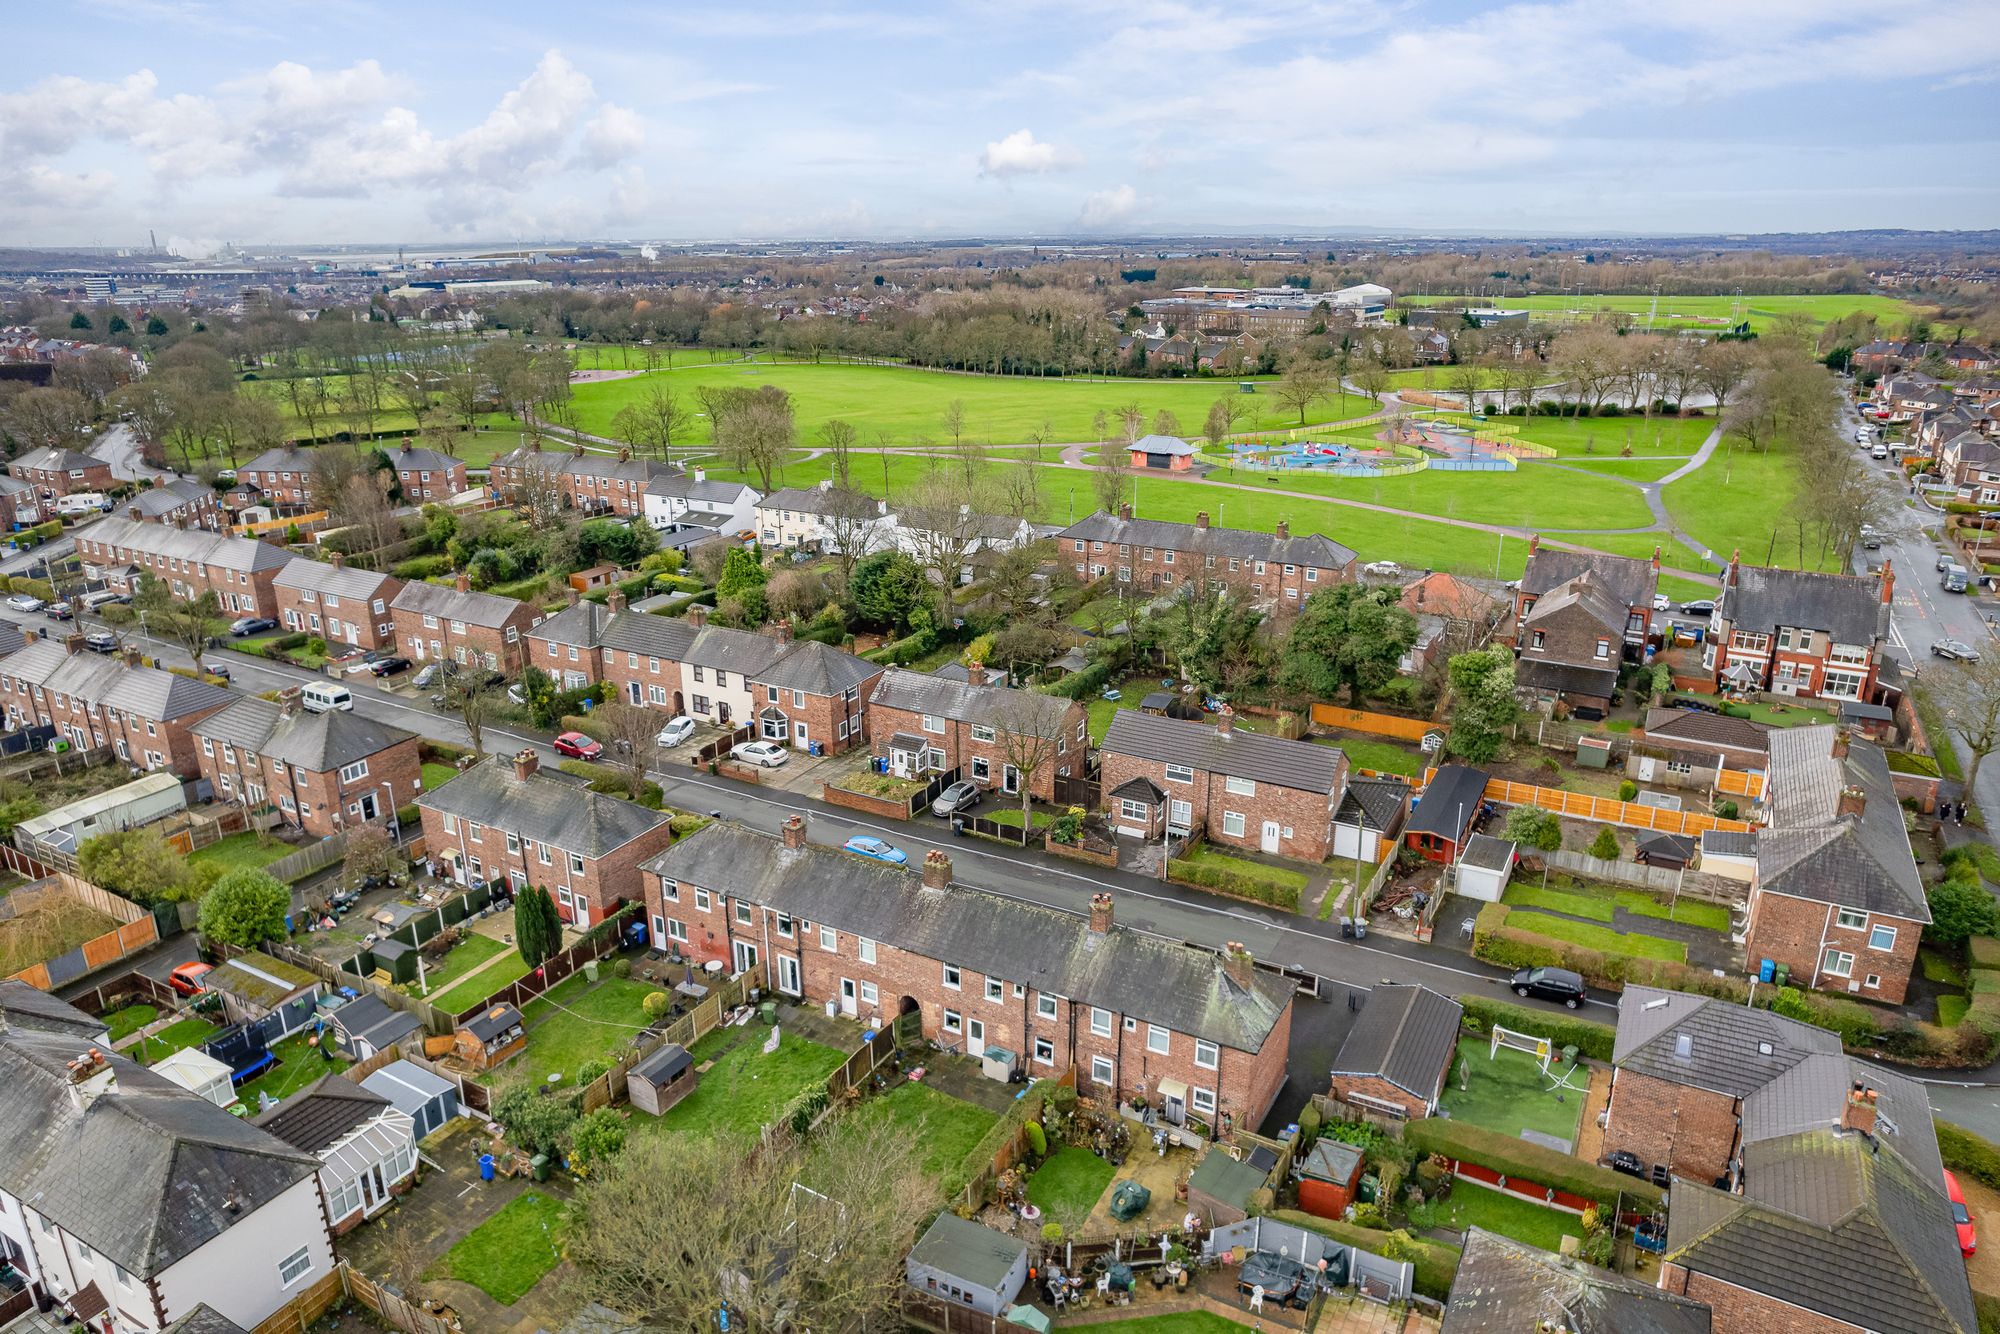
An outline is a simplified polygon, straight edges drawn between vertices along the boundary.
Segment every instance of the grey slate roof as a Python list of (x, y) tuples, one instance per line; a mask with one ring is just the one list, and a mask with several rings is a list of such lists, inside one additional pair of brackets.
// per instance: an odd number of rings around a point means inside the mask
[[(1628, 984), (1621, 995), (1612, 1063), (1671, 1083), (1705, 1089), (1742, 1099), (1771, 1083), (1811, 1055), (1841, 1053), (1837, 1034), (1759, 1009), (1688, 993)], [(1688, 1037), (1688, 1057), (1677, 1056), (1677, 1038)]]
[(838, 695), (880, 675), (882, 667), (838, 648), (812, 640), (802, 640), (786, 645), (773, 643), (779, 655), (769, 666), (752, 674), (756, 683), (821, 695)]
[(1422, 985), (1386, 983), (1375, 985), (1336, 1057), (1331, 1072), (1335, 1076), (1377, 1076), (1427, 1102), (1437, 1098), (1456, 1051), (1463, 1015), (1463, 1005)]
[(386, 573), (349, 566), (335, 567), (329, 563), (298, 557), (282, 569), (274, 581), (274, 587), (306, 591), (364, 602), (383, 595), (383, 585), (400, 582)]
[(1587, 569), (1582, 574), (1555, 587), (1536, 600), (1523, 620), (1524, 627), (1532, 627), (1562, 611), (1573, 608), (1580, 609), (1615, 638), (1621, 637), (1629, 614), (1628, 604), (1620, 603), (1601, 578)]
[(521, 781), (508, 757), (493, 755), (419, 798), (419, 806), (589, 857), (599, 857), (668, 822), (665, 814), (607, 794), (598, 794), (540, 771)]
[(1517, 846), (1514, 842), (1482, 833), (1474, 833), (1466, 842), (1460, 863), (1479, 869), (1497, 871), (1511, 867)]
[(700, 632), (698, 627), (684, 619), (628, 610), (609, 618), (599, 630), (599, 642), (601, 646), (682, 662)]
[(1031, 690), (983, 686), (900, 669), (886, 670), (869, 696), (869, 704), (988, 726), (1025, 735), (1053, 738), (1064, 734), (1073, 701)]
[(1246, 990), (1228, 978), (1221, 958), (1200, 949), (1119, 926), (1099, 935), (1077, 914), (962, 887), (926, 891), (917, 874), (818, 846), (787, 850), (779, 838), (731, 824), (713, 824), (643, 864), (668, 879), (726, 892), (844, 932), (893, 945), (899, 949), (1148, 1021), (1245, 1052), (1257, 1052), (1291, 1002), (1292, 985), (1261, 971)]
[(392, 1105), (386, 1097), (340, 1075), (332, 1074), (323, 1076), (252, 1120), (253, 1124), (300, 1151), (316, 1154), (340, 1140), (350, 1131)]
[(1726, 747), (1763, 754), (1767, 752), (1770, 727), (1754, 721), (1701, 710), (1660, 708), (1647, 710), (1642, 728), (1647, 739), (1669, 743), (1679, 748), (1694, 750)]
[(302, 475), (309, 475), (314, 467), (313, 452), (309, 449), (289, 445), (264, 451), (238, 469), (239, 476), (254, 472), (289, 472)]
[(1134, 451), (1152, 454), (1190, 456), (1197, 452), (1196, 447), (1180, 437), (1161, 434), (1149, 434), (1138, 439), (1130, 448)]
[(448, 473), (455, 468), (461, 466), (460, 462), (440, 452), (421, 446), (404, 445), (383, 451), (398, 472), (408, 470)]
[[(1831, 758), (1836, 728), (1822, 725), (1778, 730), (1770, 736), (1769, 824), (1758, 840), (1758, 879), (1760, 891), (1902, 917), (1929, 924), (1931, 916), (1883, 752), (1873, 743), (1854, 737), (1843, 760)], [(1844, 787), (1863, 792), (1866, 802), (1859, 818), (1837, 816), (1838, 804)]]
[(24, 470), (65, 471), (103, 466), (103, 461), (85, 453), (56, 447), (47, 447), (32, 451), (12, 461), (12, 465)]
[(1852, 1086), (1859, 1082), (1878, 1094), (1876, 1136), (1881, 1145), (1901, 1155), (1920, 1179), (1941, 1189), (1944, 1167), (1926, 1092), (1920, 1083), (1877, 1064), (1842, 1054), (1814, 1052), (1742, 1100), (1742, 1138), (1745, 1144), (1780, 1138), (1807, 1130), (1838, 1127)]
[(461, 1027), (484, 1043), (523, 1026), (523, 1018), (519, 1010), (510, 1004), (501, 1003), (487, 1008), (464, 1021)]
[(1561, 1329), (1571, 1334), (1711, 1334), (1712, 1318), (1708, 1305), (1614, 1273), (1572, 1257), (1566, 1257), (1475, 1227), (1469, 1231), (1442, 1320), (1439, 1334), (1521, 1334), (1540, 1329)]
[(378, 1050), (384, 1050), (421, 1029), (423, 1025), (414, 1014), (391, 1007), (380, 997), (371, 993), (360, 997), (335, 1011), (332, 1018), (336, 1030), (350, 1040), (363, 1039)]
[(1403, 780), (1354, 777), (1348, 781), (1335, 815), (1336, 823), (1356, 824), (1379, 833), (1391, 833), (1407, 811), (1410, 794), (1409, 784)]
[(1700, 836), (1699, 846), (1702, 853), (1726, 856), (1754, 856), (1758, 844), (1755, 830), (1740, 831), (1708, 830)]
[(520, 600), (482, 592), (470, 591), (419, 581), (407, 583), (391, 602), (392, 609), (488, 627), (500, 627), (525, 606)]
[(1734, 565), (1726, 572), (1719, 600), (1719, 616), (1737, 627), (1767, 632), (1779, 626), (1818, 630), (1831, 635), (1836, 643), (1867, 646), (1887, 633), (1890, 606), (1881, 598), (1881, 579), (1864, 576)]
[(1440, 835), (1455, 841), (1462, 836), (1466, 827), (1477, 815), (1488, 779), (1484, 772), (1464, 765), (1450, 764), (1437, 770), (1418, 801), (1407, 828), (1407, 832)]
[(46, 690), (79, 698), (92, 706), (116, 709), (155, 721), (167, 721), (228, 705), (239, 697), (227, 688), (154, 668), (129, 666), (118, 658), (80, 651), (71, 654), (64, 645), (43, 639), (0, 660), (0, 674), (42, 686)]
[(858, 491), (818, 485), (804, 488), (782, 488), (763, 497), (756, 505), (757, 510), (786, 511), (859, 520), (882, 516), (882, 508), (876, 499)]
[(579, 601), (546, 618), (529, 631), (529, 638), (586, 649), (601, 647), (603, 630), (613, 615), (603, 604), (588, 600)]
[(0, 981), (0, 1024), (7, 1030), (39, 1031), (76, 1038), (91, 1039), (107, 1031), (103, 1021), (25, 982), (5, 979)]
[(80, 1111), (67, 1088), (66, 1065), (81, 1049), (75, 1036), (9, 1030), (0, 1040), (0, 1154), (0, 1186), (135, 1275), (154, 1276), (236, 1225), (255, 1221), (257, 1209), (315, 1173), (320, 1163), (157, 1074), (115, 1055), (108, 1058), (117, 1086)]
[(1684, 863), (1693, 861), (1695, 853), (1695, 840), (1688, 836), (1657, 831), (1640, 833), (1636, 839), (1636, 850), (1654, 858), (1667, 857)]
[(1521, 592), (1539, 596), (1587, 572), (1591, 573), (1602, 589), (1623, 606), (1649, 608), (1656, 590), (1658, 574), (1649, 560), (1567, 550), (1539, 545), (1528, 562), (1520, 583)]
[(1127, 710), (1116, 711), (1099, 749), (1104, 753), (1191, 766), (1196, 769), (1307, 792), (1334, 794), (1340, 781), (1345, 757), (1340, 750), (1233, 729), (1225, 736), (1217, 726)]
[(193, 735), (255, 752), (311, 773), (330, 772), (417, 737), (417, 733), (386, 724), (352, 710), (300, 711), (287, 718), (278, 704), (254, 697), (245, 697), (192, 726)]
[(1013, 1237), (945, 1210), (938, 1216), (910, 1252), (910, 1259), (921, 1265), (954, 1276), (973, 1287), (990, 1291), (999, 1288), (1026, 1251), (1026, 1244)]
[(222, 570), (251, 573), (281, 569), (297, 557), (280, 547), (251, 538), (220, 534), (194, 528), (185, 529), (112, 517), (93, 524), (79, 536), (84, 540), (168, 559), (176, 559)]
[(1608, 699), (1615, 692), (1618, 675), (1617, 668), (1598, 668), (1524, 656), (1515, 661), (1516, 685), (1530, 689)]
[(0, 622), (0, 658), (13, 654), (25, 646), (27, 641), (19, 626), (11, 621)]
[(722, 671), (749, 678), (762, 679), (764, 672), (772, 666), (782, 647), (774, 638), (754, 632), (709, 624), (699, 628), (692, 641), (683, 651), (682, 661), (691, 665)]
[(1354, 550), (1321, 534), (1312, 533), (1280, 538), (1274, 534), (1213, 526), (1203, 529), (1194, 524), (1145, 519), (1125, 519), (1100, 511), (1063, 529), (1057, 536), (1065, 540), (1101, 541), (1111, 545), (1124, 544), (1233, 558), (1340, 570), (1357, 559)]
[(656, 475), (646, 486), (646, 494), (723, 504), (733, 504), (744, 491), (752, 489), (746, 483), (699, 479), (687, 474)]
[(162, 1334), (248, 1334), (250, 1333), (203, 1302), (197, 1305), (184, 1316), (167, 1326)]
[(142, 492), (126, 504), (126, 512), (136, 511), (144, 516), (155, 517), (167, 515), (191, 502), (199, 501), (204, 496), (214, 497), (213, 491), (197, 482), (177, 478)]
[(1704, 1274), (1880, 1334), (1972, 1334), (1979, 1326), (1946, 1199), (1938, 1187), (1920, 1179), (1896, 1153), (1877, 1153), (1863, 1135), (1820, 1129), (1744, 1146), (1744, 1193), (1733, 1196), (1693, 1182), (1675, 1180), (1665, 1259)]

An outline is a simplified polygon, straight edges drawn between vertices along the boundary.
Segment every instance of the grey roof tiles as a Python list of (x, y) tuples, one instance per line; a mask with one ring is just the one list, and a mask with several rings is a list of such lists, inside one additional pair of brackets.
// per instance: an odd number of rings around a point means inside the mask
[(1309, 792), (1334, 794), (1341, 780), (1344, 758), (1340, 750), (1233, 729), (1225, 735), (1218, 726), (1119, 709), (1113, 717), (1099, 750), (1105, 753), (1191, 766), (1195, 769)]
[(1438, 1096), (1456, 1050), (1464, 1010), (1458, 1002), (1420, 985), (1387, 983), (1374, 986), (1333, 1062), (1333, 1076), (1376, 1076), (1428, 1102)]

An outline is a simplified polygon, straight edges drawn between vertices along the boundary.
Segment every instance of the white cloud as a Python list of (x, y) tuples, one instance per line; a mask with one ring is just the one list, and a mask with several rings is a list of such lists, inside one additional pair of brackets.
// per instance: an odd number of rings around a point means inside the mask
[(638, 155), (644, 149), (646, 139), (644, 121), (632, 110), (606, 102), (583, 128), (580, 161), (589, 166), (608, 166)]
[(1084, 202), (1081, 214), (1081, 222), (1086, 228), (1099, 229), (1109, 227), (1129, 219), (1139, 207), (1140, 200), (1135, 188), (1129, 184), (1122, 184), (1117, 187), (1092, 193)]
[(1082, 156), (1071, 148), (1038, 141), (1030, 129), (1023, 128), (1001, 139), (987, 144), (980, 158), (982, 174), (1002, 178), (1016, 175), (1045, 173), (1073, 169), (1082, 165)]

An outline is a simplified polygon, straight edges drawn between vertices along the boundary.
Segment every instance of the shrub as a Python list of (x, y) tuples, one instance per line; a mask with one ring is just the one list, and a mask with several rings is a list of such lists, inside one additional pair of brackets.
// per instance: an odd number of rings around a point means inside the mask
[(1618, 791), (1618, 800), (1627, 803), (1634, 801), (1639, 790), (1636, 783), (1628, 779), (1620, 783)]
[(1642, 1208), (1658, 1207), (1663, 1192), (1648, 1183), (1584, 1162), (1564, 1153), (1469, 1123), (1441, 1118), (1423, 1118), (1404, 1125), (1403, 1144), (1419, 1153), (1432, 1153), (1479, 1164), (1506, 1175), (1592, 1200), (1608, 1208), (1616, 1206), (1621, 1196), (1638, 1200)]
[(1096, 697), (1110, 680), (1112, 669), (1109, 661), (1097, 661), (1059, 681), (1044, 688), (1046, 693), (1061, 697), (1078, 700), (1086, 700)]
[(1565, 1046), (1575, 1046), (1583, 1057), (1609, 1062), (1612, 1058), (1615, 1036), (1615, 1027), (1577, 1018), (1557, 1015), (1474, 994), (1461, 994), (1456, 998), (1464, 1008), (1465, 1026), (1474, 1033), (1487, 1033), (1495, 1025), (1548, 1037), (1558, 1050)]
[(1505, 834), (1508, 839), (1524, 847), (1544, 851), (1560, 850), (1562, 837), (1560, 820), (1554, 813), (1537, 807), (1524, 805), (1516, 807), (1508, 813), (1505, 825)]
[(1302, 887), (1295, 883), (1284, 883), (1211, 863), (1177, 860), (1171, 864), (1170, 877), (1174, 881), (1206, 887), (1229, 895), (1279, 907), (1291, 912), (1298, 912)]
[(612, 965), (613, 976), (619, 979), (628, 979), (632, 972), (632, 960), (628, 958), (619, 958)]
[(1739, 809), (1736, 802), (1728, 800), (1723, 800), (1715, 803), (1712, 809), (1715, 816), (1722, 819), (1735, 820), (1739, 815)]
[(564, 714), (558, 719), (561, 730), (580, 732), (608, 745), (610, 737), (608, 728), (601, 718), (585, 714)]
[(1936, 1136), (1944, 1167), (1958, 1173), (1965, 1173), (1991, 1188), (2000, 1189), (2000, 1147), (1964, 1128), (1948, 1121), (1936, 1120), (1935, 1125)]
[(672, 1004), (671, 994), (665, 991), (655, 991), (645, 996), (642, 1002), (642, 1009), (649, 1019), (657, 1020), (665, 1014)]
[(1857, 1003), (1805, 992), (1795, 986), (1778, 987), (1771, 1005), (1773, 1013), (1832, 1030), (1850, 1047), (1864, 1047), (1872, 1044), (1879, 1034), (1879, 1025), (1874, 1013)]
[[(1457, 1248), (1413, 1238), (1408, 1244), (1405, 1258), (1414, 1265), (1416, 1291), (1435, 1300), (1447, 1300), (1461, 1254)], [(1384, 1234), (1345, 1222), (1326, 1219), (1293, 1210), (1274, 1210), (1269, 1216), (1344, 1243), (1379, 1253), (1385, 1240)]]
[(415, 557), (398, 562), (391, 566), (390, 573), (395, 577), (407, 580), (420, 580), (452, 572), (453, 565), (449, 555), (441, 554)]
[(1972, 937), (1989, 936), (2000, 930), (2000, 907), (1975, 874), (1964, 879), (1956, 867), (1951, 877), (1931, 887), (1925, 895), (1933, 917), (1931, 923), (1923, 928), (1923, 938), (1934, 943), (1949, 944)]
[(1042, 1237), (1045, 1243), (1054, 1244), (1061, 1242), (1062, 1232), (1061, 1224), (1050, 1222), (1044, 1224), (1042, 1230)]
[(1620, 854), (1619, 841), (1613, 828), (1607, 825), (1602, 827), (1588, 849), (1589, 855), (1597, 859), (1609, 861), (1617, 860)]
[(1040, 1122), (1030, 1121), (1024, 1124), (1023, 1130), (1032, 1156), (1038, 1160), (1046, 1156), (1047, 1152), (1046, 1134)]

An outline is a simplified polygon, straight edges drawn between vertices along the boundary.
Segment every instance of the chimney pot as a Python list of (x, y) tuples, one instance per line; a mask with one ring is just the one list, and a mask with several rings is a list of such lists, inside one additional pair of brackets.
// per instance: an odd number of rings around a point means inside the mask
[(783, 846), (790, 850), (798, 850), (807, 846), (806, 825), (803, 815), (791, 814), (782, 825)]
[(632, 456), (632, 452), (629, 446), (621, 446), (618, 451), (617, 458), (620, 463), (629, 462)]
[(1097, 892), (1091, 898), (1089, 925), (1092, 932), (1098, 934), (1106, 934), (1112, 929), (1114, 917), (1112, 896), (1107, 892)]
[(1133, 518), (1133, 509), (1131, 504), (1127, 503), (1121, 503), (1118, 508), (1118, 518), (1129, 521)]
[(465, 573), (459, 573), (455, 579), (455, 587), (458, 592), (465, 593), (470, 591), (469, 579), (469, 575)]
[(1196, 516), (1195, 525), (1198, 530), (1207, 530), (1210, 525), (1210, 517), (1207, 511), (1199, 511)]
[(615, 615), (623, 612), (627, 609), (628, 603), (627, 597), (622, 591), (615, 589), (607, 597), (605, 605), (608, 612)]
[(1529, 553), (1531, 556), (1538, 552), (1540, 540), (1540, 535), (1537, 533), (1530, 536)]
[(944, 890), (950, 886), (953, 876), (953, 868), (951, 858), (940, 850), (934, 849), (926, 854), (922, 869), (922, 884), (925, 889), (934, 890)]
[(1830, 754), (1831, 758), (1835, 760), (1844, 760), (1850, 751), (1851, 735), (1848, 728), (1842, 727), (1836, 727), (1834, 734)]
[(337, 549), (329, 550), (328, 563), (336, 570), (344, 568), (346, 555)]
[(976, 686), (986, 684), (984, 664), (973, 658), (966, 663), (969, 682)]
[(1232, 706), (1225, 704), (1218, 715), (1217, 730), (1219, 736), (1226, 737), (1232, 735), (1234, 711)]
[(532, 748), (524, 748), (513, 757), (514, 770), (518, 781), (525, 781), (538, 773), (539, 766), (539, 756)]
[(64, 642), (66, 651), (71, 654), (76, 654), (83, 651), (85, 638), (82, 634), (73, 633), (66, 636)]
[(706, 472), (704, 468), (698, 466), (692, 469), (692, 479), (697, 483), (705, 482), (706, 478)]
[(1277, 521), (1275, 529), (1275, 536), (1281, 540), (1288, 540), (1290, 535), (1288, 519), (1281, 519)]
[(135, 646), (128, 645), (123, 649), (123, 661), (127, 667), (136, 668), (142, 666), (142, 656), (140, 650)]
[(278, 701), (282, 716), (288, 717), (295, 716), (300, 710), (302, 702), (302, 687), (292, 687), (279, 692)]
[(1838, 798), (1837, 817), (1844, 819), (1851, 816), (1857, 820), (1861, 818), (1865, 810), (1866, 800), (1865, 792), (1857, 788), (1850, 787), (1842, 789)]
[(688, 623), (698, 628), (704, 626), (708, 618), (709, 610), (706, 605), (697, 603), (689, 606), (684, 616)]
[(1232, 982), (1247, 991), (1254, 983), (1254, 958), (1241, 942), (1229, 942), (1225, 948), (1225, 971)]
[(790, 644), (793, 640), (794, 633), (792, 623), (788, 620), (780, 620), (774, 624), (773, 633), (776, 640), (781, 645)]

